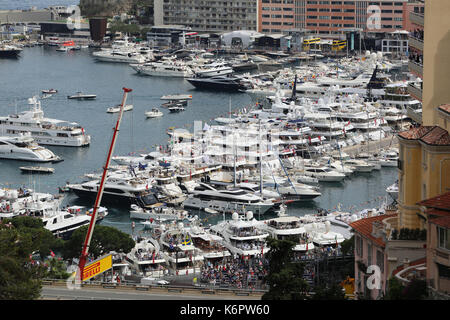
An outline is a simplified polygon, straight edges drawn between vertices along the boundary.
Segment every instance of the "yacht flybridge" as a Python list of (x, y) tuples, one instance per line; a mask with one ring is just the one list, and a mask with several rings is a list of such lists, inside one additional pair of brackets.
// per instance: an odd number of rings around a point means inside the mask
[(41, 107), (41, 103), (36, 96), (27, 100), (31, 110), (29, 110), (7, 116), (0, 117), (0, 135), (15, 136), (29, 132), (31, 133), (31, 137), (39, 144), (45, 145), (66, 146), (78, 147), (81, 146), (86, 146), (90, 144), (90, 136), (86, 134), (84, 130), (79, 124), (72, 122), (44, 117), (44, 112)]

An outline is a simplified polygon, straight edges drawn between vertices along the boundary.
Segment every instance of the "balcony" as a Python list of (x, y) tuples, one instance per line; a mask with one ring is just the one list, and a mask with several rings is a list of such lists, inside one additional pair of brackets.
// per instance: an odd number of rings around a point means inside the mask
[(423, 66), (422, 64), (411, 61), (409, 61), (408, 65), (409, 71), (414, 73), (420, 77), (421, 78), (423, 78)]
[(414, 83), (409, 83), (407, 89), (409, 94), (413, 96), (416, 99), (420, 101), (422, 101), (422, 88), (419, 87), (419, 86), (412, 84)]
[(422, 53), (424, 50), (424, 44), (423, 40), (421, 40), (417, 38), (411, 36), (408, 38), (409, 42), (409, 46), (421, 51)]
[(424, 27), (424, 14), (416, 13), (414, 12), (410, 12), (410, 21), (415, 24)]

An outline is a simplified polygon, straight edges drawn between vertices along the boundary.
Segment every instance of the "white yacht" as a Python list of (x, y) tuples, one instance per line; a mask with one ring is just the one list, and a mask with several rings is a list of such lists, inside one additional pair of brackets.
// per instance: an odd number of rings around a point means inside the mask
[(288, 239), (295, 239), (296, 244), (293, 248), (293, 250), (299, 253), (305, 253), (310, 250), (314, 249), (314, 244), (309, 238), (307, 233), (299, 217), (283, 215), (279, 216), (280, 217), (262, 221), (265, 223), (261, 225), (261, 228), (269, 233), (271, 237), (279, 240)]
[(241, 189), (218, 190), (207, 184), (200, 182), (198, 186), (195, 187), (193, 191), (183, 203), (183, 207), (200, 210), (211, 209), (221, 212), (225, 212), (230, 213), (238, 211), (239, 212), (245, 212), (249, 210), (262, 214), (263, 214), (274, 206), (274, 202), (271, 200), (264, 200), (259, 196), (250, 193)]
[(161, 255), (167, 262), (169, 269), (171, 269), (172, 273), (176, 275), (186, 275), (200, 272), (201, 265), (203, 264), (204, 258), (200, 249), (196, 248), (193, 243), (191, 237), (181, 222), (180, 222), (176, 225), (169, 225), (166, 230), (162, 232), (159, 242), (161, 247)]
[(386, 192), (395, 200), (399, 199), (398, 198), (399, 189), (398, 182), (398, 181), (395, 182), (395, 183), (391, 185), (386, 188)]
[(330, 230), (330, 221), (326, 221), (324, 222), (319, 222), (305, 223), (304, 226), (305, 229), (312, 241), (316, 246), (332, 246), (337, 245), (343, 242), (346, 238), (341, 233), (334, 231)]
[(386, 150), (388, 151), (381, 152), (379, 157), (378, 160), (380, 163), (382, 167), (397, 167), (398, 165), (398, 158), (399, 160), (398, 152), (393, 150)]
[[(152, 193), (149, 192), (150, 186), (149, 187), (150, 181), (141, 178), (130, 177), (126, 175), (112, 174), (106, 178), (103, 196), (103, 201), (109, 201), (129, 204), (136, 203), (136, 201), (144, 201), (144, 203), (150, 205), (158, 202)], [(93, 180), (77, 184), (68, 184), (67, 187), (79, 197), (82, 198), (96, 198), (100, 182), (100, 180)]]
[[(107, 109), (107, 113), (116, 113), (120, 112), (121, 105), (115, 105), (117, 106), (110, 107)], [(133, 105), (125, 105), (123, 109), (124, 112), (127, 111), (133, 110)]]
[(185, 220), (188, 216), (188, 211), (181, 209), (176, 209), (172, 207), (163, 206), (162, 202), (154, 205), (149, 208), (143, 208), (135, 204), (131, 204), (130, 217), (131, 219), (135, 219), (150, 220), (150, 219), (157, 220)]
[(85, 134), (84, 130), (79, 124), (62, 120), (53, 119), (49, 118), (45, 118), (40, 102), (37, 97), (29, 98), (29, 103), (31, 106), (30, 110), (19, 112), (21, 113), (0, 117), (0, 135), (14, 136), (30, 132), (35, 141), (39, 144), (44, 145), (69, 146), (76, 147), (90, 145), (90, 136)]
[(198, 223), (198, 218), (191, 222), (190, 227), (186, 228), (193, 242), (194, 246), (200, 249), (205, 261), (209, 261), (213, 262), (231, 256), (230, 251), (222, 244), (223, 238), (217, 235), (211, 233), (210, 230), (206, 229)]
[(65, 211), (56, 209), (51, 211), (47, 211), (42, 219), (45, 228), (53, 233), (55, 236), (65, 238), (65, 239), (69, 238), (73, 231), (82, 226), (90, 224), (91, 217), (86, 214), (75, 214)]
[(130, 264), (131, 269), (139, 276), (159, 278), (165, 276), (168, 272), (165, 260), (160, 251), (160, 247), (159, 242), (152, 238), (140, 238), (136, 243), (134, 248), (127, 254), (125, 258)]
[(324, 166), (305, 166), (304, 171), (303, 171), (305, 175), (309, 175), (314, 177), (316, 178), (321, 182), (337, 182), (342, 181), (345, 177), (346, 175), (337, 171), (330, 167)]
[(223, 62), (216, 62), (214, 63), (201, 65), (195, 68), (194, 66), (194, 69), (195, 77), (203, 77), (201, 78), (210, 77), (228, 75), (233, 73), (233, 68), (225, 63)]
[(130, 67), (134, 69), (137, 73), (150, 76), (176, 77), (186, 78), (193, 77), (194, 73), (191, 68), (180, 61), (163, 60), (156, 62), (150, 62), (142, 64), (131, 64)]
[(218, 223), (210, 228), (211, 232), (223, 238), (222, 244), (229, 250), (233, 256), (250, 256), (263, 255), (270, 250), (266, 243), (266, 238), (269, 237), (269, 232), (261, 230), (261, 222), (253, 218), (253, 213), (249, 211), (245, 214), (245, 218), (239, 216), (237, 212), (232, 213), (232, 220), (226, 220)]
[(35, 142), (30, 133), (24, 134), (19, 134), (19, 136), (0, 136), (0, 158), (5, 159), (20, 160), (38, 162), (56, 162), (61, 160), (61, 158), (57, 156), (50, 150), (40, 146)]
[(154, 108), (150, 111), (145, 112), (146, 117), (149, 118), (155, 118), (162, 117), (164, 115), (163, 112), (156, 108)]
[(130, 63), (137, 64), (145, 63), (147, 61), (148, 57), (136, 51), (127, 51), (119, 49), (114, 49), (110, 50), (104, 50), (93, 52), (92, 54), (97, 60), (105, 62)]

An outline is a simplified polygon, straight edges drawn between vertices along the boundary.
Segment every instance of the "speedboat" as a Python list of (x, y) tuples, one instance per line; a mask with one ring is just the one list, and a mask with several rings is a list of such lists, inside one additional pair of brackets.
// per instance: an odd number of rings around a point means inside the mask
[(186, 109), (182, 106), (178, 105), (173, 105), (175, 106), (172, 106), (168, 108), (171, 113), (177, 113), (185, 110)]
[(53, 173), (55, 169), (50, 167), (31, 166), (23, 166), (18, 168), (24, 172), (43, 173)]
[(153, 118), (162, 117), (164, 115), (163, 112), (162, 112), (158, 109), (156, 108), (154, 108), (150, 111), (145, 112), (146, 117), (149, 118)]
[(67, 96), (68, 99), (86, 100), (89, 100), (96, 99), (96, 95), (92, 94), (84, 94), (81, 92), (77, 92), (75, 95)]
[(18, 136), (0, 136), (0, 158), (4, 159), (21, 160), (25, 161), (42, 162), (56, 162), (62, 159), (48, 149), (38, 145), (32, 137), (30, 133), (22, 134)]
[[(120, 112), (121, 105), (116, 105), (118, 106), (111, 107), (107, 109), (107, 112), (110, 113), (115, 113)], [(123, 109), (124, 112), (127, 111), (133, 110), (133, 105), (125, 105)]]
[(59, 91), (58, 90), (51, 88), (53, 89), (43, 89), (41, 92), (44, 94), (55, 94)]

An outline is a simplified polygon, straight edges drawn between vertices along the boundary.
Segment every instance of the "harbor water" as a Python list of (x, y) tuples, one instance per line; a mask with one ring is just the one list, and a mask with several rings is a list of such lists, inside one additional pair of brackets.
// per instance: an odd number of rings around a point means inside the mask
[[(192, 132), (194, 121), (202, 121), (212, 125), (214, 118), (228, 115), (230, 99), (232, 111), (252, 105), (251, 97), (244, 93), (228, 93), (201, 91), (196, 89), (184, 79), (140, 76), (126, 64), (98, 62), (92, 57), (90, 49), (83, 49), (79, 51), (59, 52), (53, 47), (41, 47), (25, 48), (18, 59), (0, 59), (0, 115), (4, 116), (28, 109), (27, 99), (35, 95), (41, 95), (41, 90), (53, 88), (59, 91), (52, 98), (40, 100), (46, 117), (70, 121), (79, 123), (91, 137), (91, 146), (79, 148), (46, 146), (65, 160), (48, 166), (55, 168), (55, 173), (46, 175), (22, 174), (18, 167), (30, 164), (20, 161), (0, 160), (0, 179), (1, 187), (14, 187), (27, 186), (41, 192), (57, 193), (60, 186), (64, 186), (67, 181), (74, 183), (82, 181), (82, 176), (86, 173), (99, 172), (105, 161), (117, 115), (105, 112), (107, 108), (121, 103), (123, 86), (134, 89), (128, 96), (127, 104), (132, 104), (135, 109), (124, 113), (114, 155), (136, 154), (154, 151), (156, 146), (167, 144), (169, 139), (166, 131), (169, 127), (184, 128)], [(397, 180), (397, 168), (383, 167), (380, 171), (375, 171), (365, 174), (355, 174), (338, 183), (320, 183), (321, 196), (310, 202), (288, 207), (288, 214), (299, 215), (316, 212), (320, 208), (331, 210), (337, 209), (339, 204), (341, 211), (359, 211), (366, 208), (378, 207), (388, 196), (385, 189)], [(160, 97), (169, 94), (192, 94), (192, 101), (183, 113), (169, 113), (167, 109), (161, 108), (164, 114), (162, 118), (146, 119), (144, 112), (161, 105)], [(110, 213), (101, 224), (117, 227), (126, 232), (131, 232), (131, 225), (128, 208), (109, 208)], [(68, 95), (79, 92), (98, 95), (96, 100), (79, 101), (66, 99)], [(92, 202), (82, 201), (72, 194), (67, 194), (64, 204), (76, 204), (92, 206)], [(207, 223), (214, 223), (224, 217), (195, 212)], [(137, 222), (136, 231), (143, 228)]]

